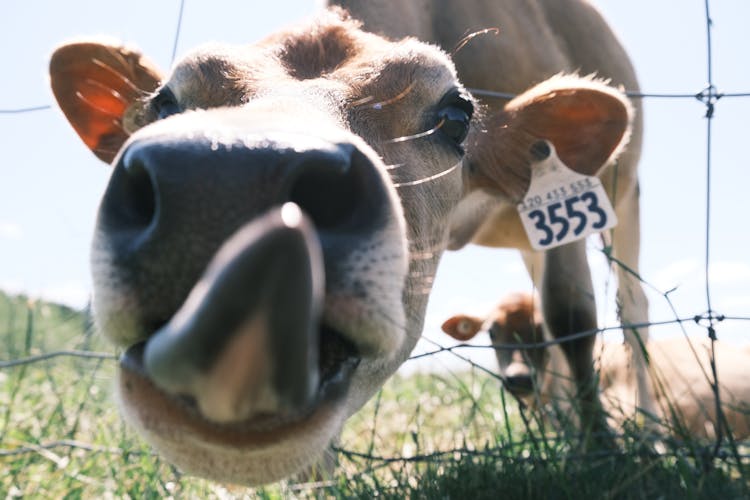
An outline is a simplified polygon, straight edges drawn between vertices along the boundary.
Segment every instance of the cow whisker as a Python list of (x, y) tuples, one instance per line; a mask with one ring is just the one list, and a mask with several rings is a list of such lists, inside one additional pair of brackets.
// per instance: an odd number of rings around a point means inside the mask
[(430, 136), (439, 130), (444, 124), (445, 120), (443, 119), (434, 127), (426, 131), (411, 135), (403, 136), (383, 141), (384, 144), (388, 144), (401, 143)]
[(450, 167), (440, 172), (430, 176), (412, 181), (405, 182), (399, 183), (394, 183), (394, 188), (409, 187), (414, 186), (426, 183), (438, 179), (447, 175), (457, 169), (462, 165), (462, 161), (459, 161)]
[[(121, 115), (117, 110), (111, 110), (103, 107), (95, 103), (89, 99), (79, 91), (76, 91), (75, 96), (80, 100), (90, 107), (100, 112), (101, 113), (111, 117), (116, 120), (119, 120)], [(86, 81), (95, 86), (97, 86), (109, 92), (117, 99), (124, 103), (126, 102), (119, 93), (111, 89), (109, 89), (98, 82), (91, 80)]]
[(453, 57), (461, 50), (471, 41), (475, 38), (479, 36), (488, 34), (499, 35), (500, 31), (500, 27), (492, 27), (473, 32), (462, 38), (450, 52), (450, 56)]
[(100, 148), (96, 147), (98, 148), (92, 148), (92, 152), (115, 156), (119, 150), (115, 149), (107, 148)]
[(149, 92), (136, 86), (135, 83), (120, 72), (98, 59), (94, 58), (92, 60), (93, 63), (103, 69), (117, 78), (134, 91), (138, 93), (144, 94), (148, 94)]
[(374, 109), (379, 110), (386, 106), (396, 103), (406, 97), (413, 89), (416, 82), (411, 82), (405, 89), (395, 96), (382, 101), (380, 101), (370, 104), (374, 100), (374, 96), (368, 96), (351, 103), (350, 108), (357, 108), (366, 106)]

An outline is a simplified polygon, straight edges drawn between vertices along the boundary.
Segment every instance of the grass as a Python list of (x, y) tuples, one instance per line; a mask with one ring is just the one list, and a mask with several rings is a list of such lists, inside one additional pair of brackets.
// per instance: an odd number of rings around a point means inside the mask
[[(693, 443), (683, 446), (665, 440), (661, 454), (645, 453), (636, 432), (624, 431), (617, 453), (582, 453), (571, 438), (542, 432), (536, 422), (527, 423), (515, 404), (505, 400), (497, 380), (478, 371), (393, 377), (375, 399), (349, 421), (338, 447), (339, 467), (334, 478), (314, 485), (283, 483), (255, 490), (188, 477), (160, 459), (128, 429), (119, 416), (110, 396), (115, 363), (112, 359), (82, 358), (65, 356), (0, 369), (0, 498), (322, 498), (543, 498), (547, 499), (590, 498), (750, 498), (748, 460), (739, 465), (731, 452), (714, 458), (710, 448)], [(81, 350), (112, 353), (111, 347), (92, 334), (85, 314), (68, 308), (0, 294), (0, 361), (15, 360), (57, 350)]]

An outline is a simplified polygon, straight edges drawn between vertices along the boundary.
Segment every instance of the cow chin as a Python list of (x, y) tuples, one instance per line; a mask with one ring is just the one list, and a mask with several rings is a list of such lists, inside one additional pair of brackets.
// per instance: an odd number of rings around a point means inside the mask
[(164, 393), (147, 378), (130, 367), (120, 365), (117, 382), (117, 398), (124, 417), (165, 459), (188, 473), (214, 480), (247, 485), (260, 485), (285, 478), (316, 462), (339, 431), (346, 417), (345, 406), (340, 398), (323, 402), (299, 418), (280, 423), (274, 418), (256, 418), (246, 422), (227, 424), (212, 422), (201, 416), (188, 402)]

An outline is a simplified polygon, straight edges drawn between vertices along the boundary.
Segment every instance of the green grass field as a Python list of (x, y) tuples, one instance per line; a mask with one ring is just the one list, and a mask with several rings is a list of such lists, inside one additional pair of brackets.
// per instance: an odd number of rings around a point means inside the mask
[[(394, 377), (372, 401), (350, 421), (338, 446), (339, 467), (333, 479), (315, 484), (284, 483), (257, 490), (230, 485), (221, 485), (183, 475), (159, 458), (124, 425), (113, 402), (110, 389), (116, 364), (112, 358), (61, 357), (0, 367), (0, 498), (373, 498), (541, 498), (548, 499), (615, 498), (686, 498), (729, 499), (750, 498), (750, 460), (747, 447), (724, 447), (716, 454), (711, 446), (662, 442), (658, 454), (646, 452), (635, 432), (624, 432), (618, 452), (582, 452), (565, 436), (543, 434), (534, 423), (527, 424), (514, 402), (505, 401), (497, 379), (467, 367), (465, 372)], [(0, 294), (0, 361), (6, 362), (60, 350), (78, 350), (114, 354), (111, 347), (92, 334), (85, 315), (72, 309)]]

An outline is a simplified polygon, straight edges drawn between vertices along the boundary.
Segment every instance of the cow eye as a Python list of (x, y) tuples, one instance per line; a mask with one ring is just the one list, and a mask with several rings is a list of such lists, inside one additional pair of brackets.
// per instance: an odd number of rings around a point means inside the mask
[(176, 98), (171, 90), (167, 87), (162, 87), (154, 97), (152, 98), (151, 105), (155, 113), (160, 119), (182, 112)]
[(473, 104), (469, 97), (458, 90), (454, 90), (446, 95), (441, 101), (437, 114), (438, 125), (442, 133), (457, 145), (460, 145), (466, 138), (468, 134), (470, 123), (474, 110)]

